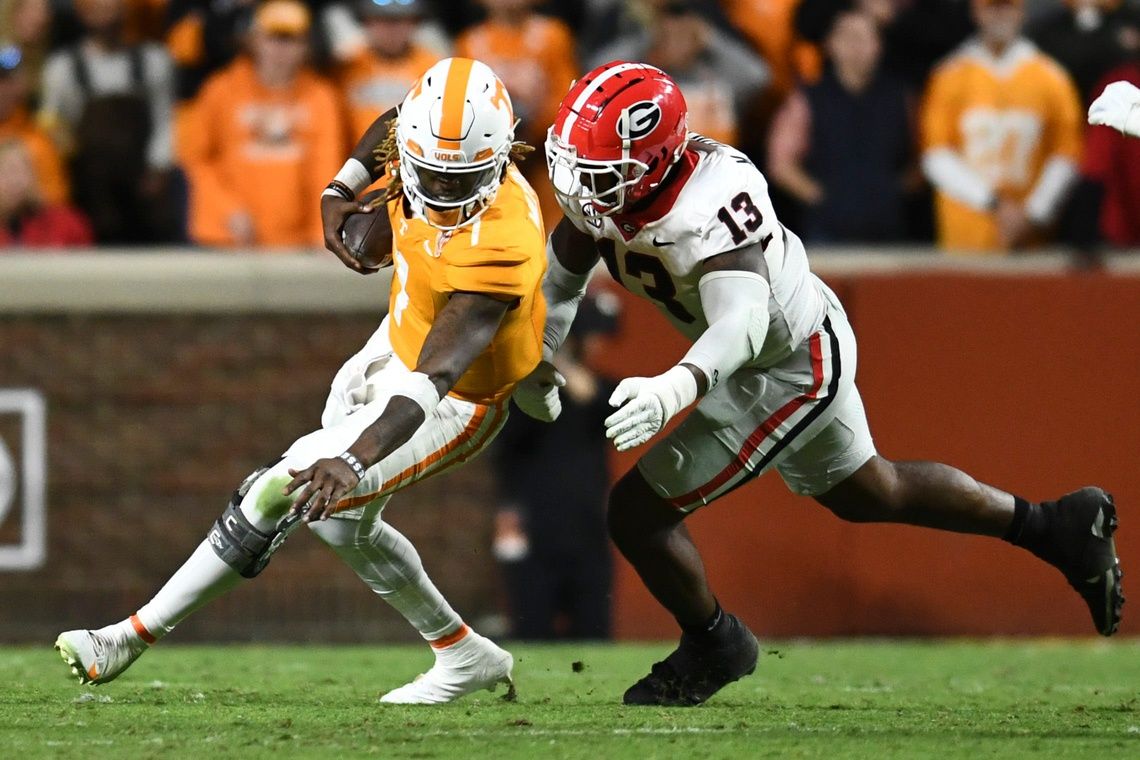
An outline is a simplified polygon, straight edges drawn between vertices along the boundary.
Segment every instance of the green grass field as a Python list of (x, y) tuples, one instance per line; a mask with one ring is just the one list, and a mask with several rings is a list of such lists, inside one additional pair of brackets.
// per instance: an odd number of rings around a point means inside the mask
[(519, 699), (511, 704), (485, 692), (445, 707), (380, 707), (375, 696), (426, 668), (430, 656), (424, 647), (216, 646), (159, 646), (116, 682), (99, 688), (78, 687), (50, 646), (0, 648), (5, 686), (0, 692), (0, 758), (188, 757), (207, 758), (315, 757), (458, 758), (614, 758), (861, 757), (1140, 757), (1140, 642), (1037, 642), (885, 642), (765, 644), (757, 674), (729, 687), (701, 708), (625, 708), (619, 704), (621, 691), (669, 648), (665, 645), (514, 646)]

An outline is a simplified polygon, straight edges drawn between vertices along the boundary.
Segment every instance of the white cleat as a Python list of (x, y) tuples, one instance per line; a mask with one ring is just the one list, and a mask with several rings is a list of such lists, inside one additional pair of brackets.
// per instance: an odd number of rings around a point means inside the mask
[(445, 704), (482, 689), (493, 691), (498, 684), (507, 684), (508, 690), (505, 699), (514, 699), (514, 687), (512, 679), (513, 659), (512, 654), (470, 629), (466, 636), (453, 645), (435, 651), (436, 663), (432, 668), (412, 681), (381, 696), (379, 702), (391, 704)]
[(148, 648), (148, 644), (132, 631), (126, 631), (116, 624), (97, 630), (75, 630), (63, 632), (58, 636), (54, 646), (80, 683), (97, 685), (112, 681), (122, 673)]

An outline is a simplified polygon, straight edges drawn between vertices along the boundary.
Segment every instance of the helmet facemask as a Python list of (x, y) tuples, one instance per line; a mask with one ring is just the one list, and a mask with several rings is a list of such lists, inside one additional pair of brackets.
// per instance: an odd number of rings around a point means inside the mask
[(595, 219), (619, 213), (625, 208), (630, 189), (638, 185), (650, 168), (647, 164), (632, 158), (620, 160), (595, 160), (578, 157), (576, 147), (559, 142), (552, 127), (549, 131), (545, 147), (549, 175), (558, 201), (567, 215), (580, 220)]
[[(474, 222), (493, 202), (502, 180), (511, 145), (509, 141), (498, 153), (486, 159), (472, 163), (460, 162), (450, 163), (429, 161), (415, 154), (398, 134), (397, 143), (400, 176), (406, 196), (416, 210), (434, 227), (444, 230), (456, 230)], [(452, 225), (441, 224), (428, 218), (428, 210), (444, 213), (458, 211), (456, 223)]]

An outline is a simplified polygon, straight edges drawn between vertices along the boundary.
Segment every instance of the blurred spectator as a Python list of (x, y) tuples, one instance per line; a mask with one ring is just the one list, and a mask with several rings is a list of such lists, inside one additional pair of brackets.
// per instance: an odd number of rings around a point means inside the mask
[[(360, 12), (360, 0), (335, 0), (323, 8), (322, 22), (332, 58), (335, 63), (342, 64), (353, 60), (370, 46)], [(411, 41), (414, 46), (431, 51), (437, 60), (447, 56), (451, 48), (451, 39), (436, 15), (436, 5), (430, 0), (370, 0), (374, 5), (398, 9), (414, 5), (418, 22), (414, 28)], [(453, 1), (446, 6), (449, 15), (454, 15), (455, 5)]]
[(1125, 62), (1140, 49), (1140, 11), (1121, 0), (1065, 0), (1062, 7), (1053, 8), (1030, 25), (1028, 35), (1044, 52), (1057, 60), (1074, 79), (1083, 102), (1090, 102), (1094, 88), (1108, 70)]
[(610, 484), (608, 450), (603, 421), (612, 411), (607, 402), (617, 384), (596, 374), (588, 365), (602, 348), (602, 340), (617, 329), (617, 298), (603, 291), (586, 295), (565, 344), (554, 362), (567, 381), (561, 392), (562, 413), (554, 423), (542, 423), (514, 410), (496, 441), (492, 460), (503, 501), (495, 521), (494, 552), (504, 573), (512, 622), (510, 636), (523, 639), (603, 639), (611, 636), (612, 558), (606, 526), (606, 498)]
[(65, 151), (71, 152), (72, 191), (75, 203), (90, 216), (98, 242), (135, 243), (169, 240), (179, 236), (179, 215), (173, 207), (170, 193), (173, 158), (172, 135), (172, 76), (169, 58), (161, 47), (152, 44), (128, 45), (123, 34), (124, 0), (78, 0), (76, 7), (87, 32), (81, 42), (52, 54), (44, 68), (41, 119)]
[[(541, 149), (547, 128), (552, 124), (561, 99), (577, 75), (574, 42), (570, 31), (562, 22), (540, 15), (533, 10), (537, 0), (479, 0), (488, 13), (488, 20), (463, 32), (456, 42), (455, 55), (478, 59), (489, 65), (501, 79), (509, 92), (515, 115), (521, 120), (515, 137)], [(551, 227), (560, 216), (540, 151), (523, 162), (521, 170), (537, 192), (547, 228)]]
[(771, 70), (773, 95), (780, 99), (790, 93), (800, 81), (814, 82), (821, 74), (821, 58), (817, 48), (799, 37), (794, 27), (795, 11), (802, 0), (721, 0), (729, 17), (760, 54)]
[(250, 57), (243, 56), (208, 80), (191, 110), (181, 152), (190, 183), (190, 223), (192, 240), (204, 245), (239, 245), (296, 246), (319, 245), (323, 239), (317, 201), (327, 181), (341, 165), (345, 133), (339, 100), (333, 87), (305, 66), (311, 18), (305, 6), (295, 0), (270, 0), (257, 8), (249, 38)]
[(895, 75), (916, 91), (924, 85), (930, 71), (936, 63), (962, 43), (974, 30), (968, 0), (802, 0), (796, 11), (795, 25), (798, 32), (806, 41), (822, 42), (837, 15), (848, 10), (858, 10), (874, 18), (879, 26), (883, 50), (881, 64), (884, 70)]
[(21, 50), (24, 73), (33, 98), (33, 106), (38, 105), (42, 68), (52, 44), (52, 34), (53, 12), (50, 0), (0, 0), (0, 45), (11, 45)]
[(1081, 149), (1083, 110), (1072, 82), (1056, 62), (1041, 53), (1020, 34), (1024, 11), (1020, 0), (972, 0), (979, 35), (937, 68), (931, 79), (923, 112), (923, 168), (936, 190), (936, 211), (939, 245), (950, 250), (999, 251), (1040, 243), (1074, 182)]
[(562, 22), (534, 13), (535, 0), (480, 0), (488, 13), (488, 20), (462, 33), (456, 41), (456, 54), (484, 61), (495, 71), (509, 91), (516, 116), (521, 120), (519, 137), (535, 145), (542, 145), (547, 127), (553, 122), (562, 95), (566, 93), (577, 74), (574, 43), (570, 30)]
[(439, 59), (435, 52), (416, 44), (413, 39), (425, 11), (423, 0), (358, 0), (356, 9), (366, 34), (367, 47), (343, 67), (338, 79), (347, 101), (350, 140), (354, 143), (368, 128), (378, 115), (400, 102), (421, 74)]
[[(628, 38), (641, 32), (652, 24), (661, 7), (671, 0), (584, 0), (577, 25), (567, 21), (573, 27), (580, 56), (588, 70), (614, 59), (601, 57), (604, 49), (609, 47), (618, 40)], [(738, 39), (742, 39), (738, 31), (725, 14), (718, 0), (689, 0), (688, 4), (692, 11), (721, 32)], [(548, 2), (545, 7), (554, 5)]]
[(67, 200), (68, 192), (67, 179), (61, 158), (56, 147), (48, 134), (32, 120), (26, 107), (27, 97), (27, 78), (20, 49), (11, 46), (0, 48), (0, 141), (19, 140), (24, 146), (32, 160), (41, 194), (45, 201), (54, 204), (62, 203)]
[(739, 114), (769, 81), (769, 72), (763, 62), (744, 45), (707, 23), (687, 1), (667, 0), (660, 7), (649, 26), (599, 51), (596, 65), (615, 60), (642, 61), (655, 65), (670, 74), (680, 85), (689, 108), (689, 129), (730, 145), (737, 143)]
[[(1082, 169), (1082, 173), (1087, 182), (1092, 183), (1099, 202), (1088, 215), (1098, 225), (1100, 237), (1111, 245), (1121, 247), (1140, 247), (1140, 141), (1105, 126), (1093, 126), (1088, 129)], [(1109, 72), (1093, 91), (1099, 93), (1111, 81), (1125, 81), (1140, 86), (1140, 62), (1134, 61)]]
[(918, 178), (914, 165), (913, 134), (907, 94), (900, 81), (879, 69), (881, 47), (875, 20), (861, 12), (845, 12), (836, 17), (824, 43), (829, 65), (818, 83), (801, 88), (788, 99), (772, 124), (768, 170), (771, 180), (804, 205), (799, 227), (805, 241), (827, 243), (886, 242), (904, 239), (904, 200), (907, 183), (917, 188)]
[(46, 202), (40, 192), (31, 154), (18, 139), (0, 142), (0, 232), (0, 248), (88, 246), (93, 243), (91, 229), (81, 214), (66, 205)]

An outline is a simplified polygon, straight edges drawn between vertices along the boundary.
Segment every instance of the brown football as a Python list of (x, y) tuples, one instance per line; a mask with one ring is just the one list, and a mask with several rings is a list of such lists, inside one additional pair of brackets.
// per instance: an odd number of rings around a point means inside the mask
[[(371, 213), (359, 213), (348, 216), (342, 228), (342, 237), (346, 246), (355, 259), (367, 268), (377, 269), (389, 266), (392, 261), (393, 238), (387, 209), (382, 201)], [(366, 194), (359, 200), (364, 203), (371, 203), (381, 198), (384, 190), (377, 190)]]

